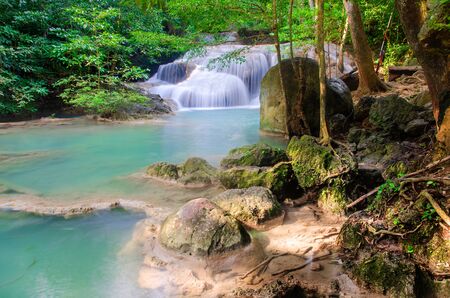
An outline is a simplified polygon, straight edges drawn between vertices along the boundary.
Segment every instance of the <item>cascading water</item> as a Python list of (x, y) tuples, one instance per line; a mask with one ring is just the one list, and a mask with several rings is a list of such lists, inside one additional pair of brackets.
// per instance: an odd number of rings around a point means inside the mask
[[(277, 63), (273, 45), (260, 45), (249, 47), (241, 45), (220, 45), (208, 47), (203, 55), (191, 58), (192, 54), (188, 53), (182, 58), (159, 67), (157, 74), (145, 83), (149, 93), (157, 94), (166, 99), (172, 99), (178, 104), (179, 108), (206, 108), (242, 106), (258, 106), (261, 81), (270, 68)], [(325, 45), (325, 51), (328, 77), (336, 77), (349, 72), (353, 69), (353, 59), (346, 53), (343, 73), (337, 70), (338, 46), (330, 43)], [(295, 56), (316, 59), (315, 46), (305, 46), (295, 49)], [(288, 43), (282, 46), (283, 59), (289, 58), (288, 54)]]
[[(182, 58), (171, 63), (160, 66), (156, 75), (148, 81), (153, 85), (149, 91), (162, 97), (174, 100), (182, 108), (205, 108), (259, 105), (258, 99), (261, 81), (269, 69), (273, 66), (274, 56), (270, 46), (261, 46), (247, 47), (239, 45), (221, 45), (207, 48), (206, 55), (189, 59), (189, 53)], [(237, 52), (235, 59), (220, 59), (224, 54)]]

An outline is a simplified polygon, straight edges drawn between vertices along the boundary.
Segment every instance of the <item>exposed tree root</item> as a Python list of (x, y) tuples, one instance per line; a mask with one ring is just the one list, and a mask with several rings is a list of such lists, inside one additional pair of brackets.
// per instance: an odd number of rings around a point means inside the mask
[(302, 269), (313, 262), (316, 261), (320, 260), (332, 254), (330, 253), (332, 252), (328, 251), (324, 254), (316, 257), (314, 257), (306, 261), (302, 264), (298, 266), (291, 268), (279, 271), (272, 273), (273, 276), (278, 275), (284, 275), (298, 270)]
[[(410, 178), (416, 176), (436, 167), (437, 166), (442, 164), (450, 160), (450, 155), (446, 157), (435, 162), (429, 164), (424, 168), (414, 172), (408, 174), (398, 179), (394, 179), (397, 181), (415, 182), (434, 181), (441, 182), (447, 185), (450, 181), (450, 178), (446, 177), (430, 177)], [(347, 209), (351, 208), (358, 204), (362, 202), (367, 198), (377, 193), (380, 187), (380, 185), (366, 194), (360, 197), (351, 203), (346, 206)]]
[(434, 199), (430, 193), (426, 190), (423, 190), (420, 194), (419, 196), (422, 196), (426, 198), (430, 203), (435, 210), (436, 212), (447, 225), (450, 226), (450, 218), (446, 213)]
[(312, 248), (313, 247), (308, 247), (304, 252), (299, 255), (286, 252), (286, 253), (277, 254), (272, 256), (271, 256), (256, 266), (254, 267), (242, 276), (241, 275), (240, 279), (244, 279), (248, 277), (251, 274), (259, 269), (261, 269), (258, 273), (258, 274), (262, 274), (267, 268), (271, 261), (279, 257), (290, 255), (301, 257), (305, 257), (303, 256), (308, 253)]
[(422, 226), (423, 222), (421, 222), (416, 228), (410, 231), (408, 231), (404, 233), (400, 233), (394, 232), (388, 230), (380, 229), (382, 230), (377, 230), (372, 226), (369, 223), (368, 227), (368, 231), (372, 233), (374, 235), (388, 235), (397, 236), (403, 238), (407, 235), (410, 234), (414, 233)]

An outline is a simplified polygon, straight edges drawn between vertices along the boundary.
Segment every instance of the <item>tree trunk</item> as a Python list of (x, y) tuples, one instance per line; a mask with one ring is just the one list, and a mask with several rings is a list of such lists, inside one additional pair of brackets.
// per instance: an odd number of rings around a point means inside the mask
[(372, 92), (385, 91), (387, 86), (380, 80), (375, 72), (371, 50), (368, 43), (367, 37), (364, 31), (362, 19), (359, 7), (355, 0), (344, 0), (344, 4), (347, 13), (354, 51), (355, 59), (358, 68), (359, 78), (359, 89), (360, 94), (366, 94)]
[[(282, 59), (281, 54), (279, 35), (278, 15), (277, 10), (277, 0), (273, 0), (272, 3), (272, 24), (273, 28), (272, 28), (274, 35), (276, 52), (277, 54), (277, 61), (279, 65), (279, 72), (280, 82), (282, 94), (284, 100), (287, 101), (286, 97), (285, 86), (281, 64)], [(286, 104), (285, 116), (286, 114), (286, 119), (285, 130), (287, 134), (287, 137), (290, 137), (291, 131), (289, 124), (290, 123), (289, 114), (287, 109), (287, 105)]]
[(429, 11), (426, 7), (426, 1), (422, 0), (396, 0), (396, 4), (407, 39), (423, 69), (432, 100), (433, 108), (433, 112), (437, 127), (437, 139), (445, 148), (448, 153), (450, 151), (450, 81), (448, 67), (448, 54), (449, 50), (448, 39), (448, 32), (443, 34), (427, 24), (431, 14), (433, 14), (433, 18), (430, 23), (442, 18), (445, 20), (450, 4), (441, 4), (434, 7), (433, 11)]
[(349, 21), (348, 17), (347, 16), (345, 23), (343, 34), (342, 33), (342, 38), (339, 50), (338, 66), (338, 70), (342, 73), (344, 73), (344, 50), (345, 42), (347, 38), (348, 33)]
[(328, 145), (330, 142), (330, 137), (327, 123), (326, 114), (326, 68), (325, 64), (324, 41), (323, 23), (324, 21), (324, 4), (323, 0), (317, 0), (317, 48), (319, 59), (319, 70), (320, 92), (320, 137), (322, 145)]

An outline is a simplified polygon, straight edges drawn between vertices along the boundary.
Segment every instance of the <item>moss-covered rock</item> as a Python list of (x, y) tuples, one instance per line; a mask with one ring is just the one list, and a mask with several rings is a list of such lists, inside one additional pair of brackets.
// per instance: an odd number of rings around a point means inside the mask
[(212, 199), (213, 202), (244, 224), (253, 228), (258, 228), (262, 227), (271, 220), (283, 215), (283, 210), (270, 190), (263, 187), (251, 187), (247, 189), (234, 189), (228, 190), (218, 195)]
[(209, 185), (213, 183), (216, 179), (217, 174), (217, 170), (212, 166), (205, 160), (197, 157), (187, 159), (183, 164), (179, 166), (180, 172), (180, 177), (178, 181), (179, 182), (185, 185)]
[(328, 177), (335, 175), (344, 171), (351, 171), (356, 169), (356, 163), (352, 156), (343, 152), (339, 157), (335, 156), (331, 148), (327, 147), (321, 146), (314, 137), (305, 135), (300, 138), (295, 137), (290, 140), (287, 150), (287, 155), (292, 161), (292, 166), (300, 187), (304, 189), (323, 184)]
[(349, 202), (349, 200), (346, 191), (346, 184), (347, 184), (344, 180), (340, 178), (335, 179), (331, 180), (327, 187), (322, 188), (319, 194), (318, 204), (321, 209), (329, 213), (337, 215), (344, 215), (346, 210), (346, 206)]
[(391, 297), (416, 297), (414, 291), (416, 271), (413, 263), (399, 256), (394, 255), (387, 252), (378, 252), (373, 255), (362, 259), (357, 262), (351, 270), (354, 277), (365, 286), (380, 293), (386, 294)]
[(213, 184), (217, 179), (217, 170), (205, 160), (197, 157), (187, 159), (183, 164), (179, 165), (172, 164), (165, 162), (160, 162), (150, 165), (147, 170), (147, 175), (160, 179), (179, 183), (186, 186), (197, 187), (201, 187)]
[(161, 244), (167, 248), (175, 250), (180, 253), (202, 256), (216, 254), (232, 250), (247, 245), (250, 241), (250, 236), (236, 219), (226, 213), (217, 205), (206, 199), (201, 198), (190, 201), (183, 206), (175, 213), (168, 216), (162, 224), (159, 237)]
[(417, 107), (409, 103), (404, 99), (395, 94), (384, 97), (381, 97), (376, 100), (370, 108), (369, 119), (370, 123), (379, 129), (392, 134), (400, 133), (404, 131), (408, 122), (416, 118), (418, 109)]
[(221, 162), (221, 166), (224, 168), (230, 168), (238, 166), (256, 166), (261, 167), (272, 166), (280, 162), (286, 161), (288, 160), (284, 150), (277, 148), (272, 147), (266, 144), (255, 144), (237, 148), (230, 150), (228, 154)]
[(269, 188), (278, 198), (284, 198), (285, 196), (289, 196), (297, 194), (299, 190), (298, 184), (290, 162), (282, 162), (272, 167), (236, 167), (222, 171), (219, 175), (219, 180), (224, 187), (228, 189), (237, 189), (248, 188), (254, 186), (260, 186)]
[(157, 178), (169, 180), (177, 180), (179, 177), (178, 170), (178, 166), (176, 165), (165, 162), (159, 162), (151, 165), (147, 168), (147, 175)]
[(348, 220), (342, 227), (338, 237), (338, 243), (343, 249), (348, 250), (354, 251), (360, 248), (364, 245), (364, 239), (362, 234), (363, 226), (359, 221)]
[(450, 274), (450, 238), (444, 238), (441, 233), (434, 233), (434, 235), (428, 243), (421, 245), (415, 246), (415, 250), (416, 256), (420, 261), (425, 262), (430, 269), (434, 272), (445, 273)]

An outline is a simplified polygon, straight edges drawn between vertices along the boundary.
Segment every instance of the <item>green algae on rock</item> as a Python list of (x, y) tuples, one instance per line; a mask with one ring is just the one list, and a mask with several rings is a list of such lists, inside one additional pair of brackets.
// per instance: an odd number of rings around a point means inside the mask
[(223, 186), (228, 189), (237, 189), (248, 188), (254, 186), (261, 186), (269, 188), (279, 199), (282, 197), (288, 196), (298, 192), (298, 184), (290, 163), (288, 162), (282, 162), (272, 167), (234, 167), (220, 172), (219, 179)]
[(365, 286), (384, 294), (388, 294), (389, 297), (412, 297), (410, 298), (416, 297), (414, 290), (415, 286), (416, 269), (414, 264), (400, 256), (395, 255), (387, 252), (378, 252), (371, 256), (369, 256), (358, 261), (351, 270), (356, 279)]
[(244, 246), (250, 243), (250, 236), (238, 221), (215, 204), (207, 199), (199, 198), (188, 202), (180, 208), (177, 212), (170, 215), (166, 218), (161, 227), (159, 238), (162, 245), (178, 252), (192, 255), (203, 256), (211, 255), (230, 251)]
[(325, 211), (337, 215), (345, 215), (346, 206), (349, 202), (348, 197), (346, 193), (346, 181), (340, 178), (337, 178), (330, 181), (329, 185), (321, 190), (319, 194), (318, 202), (318, 206)]
[(284, 211), (270, 190), (263, 187), (255, 187), (257, 186), (244, 189), (234, 189), (228, 190), (218, 195), (211, 200), (231, 215), (247, 226), (258, 229), (262, 228), (264, 229), (269, 222), (275, 218), (280, 218), (278, 224), (282, 223)]
[(183, 164), (179, 165), (172, 164), (165, 162), (160, 162), (150, 165), (147, 170), (147, 175), (160, 179), (179, 183), (188, 186), (197, 186), (201, 187), (213, 184), (216, 180), (217, 174), (217, 170), (204, 159), (196, 157), (193, 157), (186, 160)]
[(272, 147), (266, 144), (255, 144), (251, 145), (244, 146), (230, 150), (227, 156), (221, 160), (221, 166), (226, 169), (238, 166), (256, 166), (261, 167), (272, 166), (280, 162), (286, 161), (288, 160), (285, 152), (281, 149)]
[(151, 165), (147, 168), (147, 175), (158, 178), (168, 180), (176, 180), (179, 178), (177, 165), (172, 164), (165, 162), (158, 162)]

